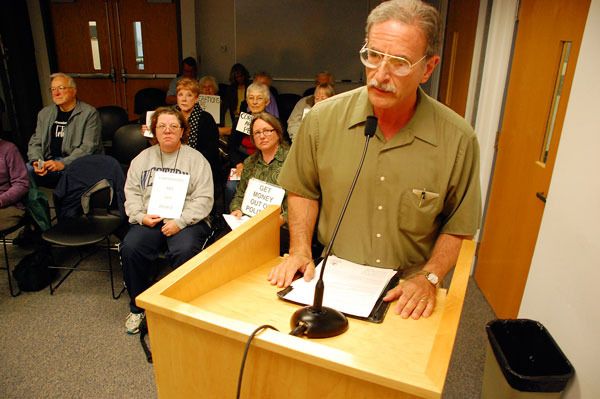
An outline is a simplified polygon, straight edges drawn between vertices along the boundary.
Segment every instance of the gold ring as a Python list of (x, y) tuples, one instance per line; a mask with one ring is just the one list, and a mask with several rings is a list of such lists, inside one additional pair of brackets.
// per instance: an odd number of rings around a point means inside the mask
[(424, 302), (428, 301), (428, 298), (426, 297), (424, 297), (420, 299), (419, 302)]

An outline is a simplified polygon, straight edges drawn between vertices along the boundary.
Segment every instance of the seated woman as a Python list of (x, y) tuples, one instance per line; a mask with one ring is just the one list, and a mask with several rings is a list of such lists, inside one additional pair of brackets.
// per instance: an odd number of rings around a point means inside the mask
[(335, 93), (333, 86), (327, 83), (317, 84), (315, 88), (314, 94), (304, 97), (298, 101), (289, 117), (287, 121), (287, 130), (291, 140), (294, 141), (295, 136), (297, 133), (304, 117), (315, 104), (327, 98), (332, 97)]
[[(251, 125), (251, 138), (258, 151), (245, 159), (244, 164), (243, 171), (233, 199), (230, 206), (230, 214), (239, 218), (243, 215), (241, 209), (245, 192), (249, 182), (250, 178), (256, 178), (265, 182), (277, 185), (277, 180), (283, 164), (288, 153), (289, 149), (283, 140), (283, 130), (281, 125), (277, 118), (266, 112), (262, 112), (255, 115)], [(289, 233), (287, 227), (287, 204), (285, 196), (281, 206), (282, 211), (281, 215), (280, 246), (280, 250), (282, 254), (287, 252), (289, 247)]]
[(229, 135), (231, 132), (231, 118), (227, 115), (229, 115), (229, 111), (226, 100), (219, 92), (219, 87), (217, 81), (214, 77), (209, 75), (205, 75), (199, 79), (200, 90), (200, 94), (205, 95), (216, 95), (220, 97), (220, 119), (217, 123), (220, 135)]
[[(256, 152), (256, 148), (249, 134), (243, 132), (236, 129), (238, 122), (238, 117), (234, 122), (232, 132), (228, 139), (228, 148), (229, 164), (231, 168), (235, 170), (226, 185), (225, 194), (226, 205), (228, 205), (234, 195), (243, 167), (243, 163), (246, 158)], [(253, 83), (248, 86), (246, 97), (248, 112), (255, 115), (264, 111), (269, 103), (270, 99), (269, 95), (270, 93), (266, 85), (258, 83)]]
[[(168, 261), (172, 267), (177, 267), (201, 251), (204, 242), (211, 232), (206, 220), (213, 206), (213, 181), (209, 163), (199, 152), (186, 145), (189, 129), (185, 118), (181, 112), (171, 108), (161, 107), (155, 111), (151, 121), (151, 129), (154, 134), (153, 146), (143, 151), (131, 162), (125, 185), (125, 210), (130, 222), (130, 228), (120, 247), (120, 253), (125, 283), (130, 296), (130, 312), (125, 323), (128, 334), (139, 333), (139, 326), (144, 316), (143, 309), (136, 306), (134, 298), (150, 286), (155, 272), (152, 266), (162, 248), (166, 247)], [(183, 207), (180, 217), (173, 219), (167, 219), (155, 214), (148, 214), (148, 208), (155, 175), (157, 171), (189, 175), (189, 179)]]
[(186, 120), (189, 127), (189, 132), (188, 145), (197, 150), (204, 156), (209, 163), (211, 168), (213, 178), (215, 205), (215, 212), (220, 215), (225, 211), (222, 194), (224, 177), (223, 170), (220, 160), (218, 147), (219, 145), (219, 134), (218, 127), (211, 114), (203, 110), (198, 103), (198, 99), (201, 91), (198, 81), (183, 76), (178, 82), (176, 90), (177, 104), (175, 107), (181, 112)]
[(29, 181), (27, 169), (24, 161), (17, 148), (13, 143), (4, 140), (0, 138), (0, 231), (4, 231), (17, 225), (25, 213), (25, 207), (22, 200), (27, 194), (29, 187)]

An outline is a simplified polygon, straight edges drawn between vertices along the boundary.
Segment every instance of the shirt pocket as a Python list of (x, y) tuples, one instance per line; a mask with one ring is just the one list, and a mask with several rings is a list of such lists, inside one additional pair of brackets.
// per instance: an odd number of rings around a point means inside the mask
[(398, 223), (401, 230), (421, 235), (428, 235), (433, 231), (438, 229), (437, 217), (440, 212), (442, 203), (442, 199), (439, 193), (435, 191), (427, 189), (410, 189), (403, 192), (400, 199), (400, 209), (398, 217)]

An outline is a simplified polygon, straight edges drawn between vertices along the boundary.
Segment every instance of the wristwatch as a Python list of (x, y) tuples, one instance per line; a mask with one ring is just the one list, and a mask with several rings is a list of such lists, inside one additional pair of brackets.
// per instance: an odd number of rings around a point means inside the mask
[(439, 278), (435, 273), (423, 270), (422, 270), (415, 273), (414, 273), (412, 277), (419, 275), (421, 275), (425, 276), (428, 281), (437, 288), (439, 282)]

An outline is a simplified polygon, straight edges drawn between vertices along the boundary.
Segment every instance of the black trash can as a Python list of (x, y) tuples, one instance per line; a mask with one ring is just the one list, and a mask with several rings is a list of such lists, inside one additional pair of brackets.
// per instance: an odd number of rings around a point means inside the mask
[(544, 326), (536, 321), (525, 319), (515, 319), (503, 320), (499, 319), (489, 322), (486, 326), (488, 341), (482, 391), (481, 397), (485, 399), (498, 398), (506, 399), (559, 398), (567, 383), (574, 373), (573, 367)]

